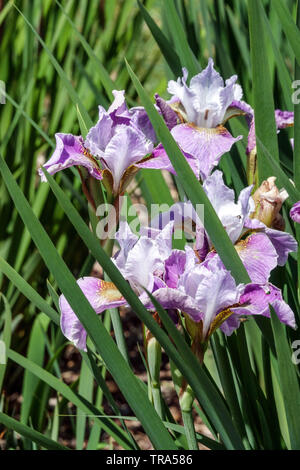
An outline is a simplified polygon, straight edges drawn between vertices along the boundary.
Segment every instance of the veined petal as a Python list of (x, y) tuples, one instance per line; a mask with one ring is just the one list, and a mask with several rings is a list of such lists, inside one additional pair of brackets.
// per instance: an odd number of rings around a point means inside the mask
[[(177, 309), (182, 311), (186, 313), (191, 317), (193, 321), (198, 322), (203, 318), (203, 314), (199, 310), (198, 306), (194, 299), (185, 293), (177, 289), (167, 287), (156, 290), (153, 295), (160, 304), (166, 309)], [(145, 306), (149, 308), (150, 304), (150, 300), (148, 304)]]
[[(108, 308), (114, 308), (126, 304), (126, 301), (114, 285), (113, 283), (103, 281), (93, 277), (85, 277), (78, 280), (77, 282), (87, 299), (97, 314), (101, 313)], [(64, 335), (67, 338), (79, 349), (86, 350), (86, 332), (84, 328), (70, 306), (65, 297), (62, 294), (59, 299), (59, 303), (61, 314), (61, 328)]]
[(274, 247), (277, 253), (278, 257), (278, 265), (282, 266), (286, 263), (288, 256), (289, 252), (297, 252), (298, 248), (297, 242), (292, 235), (286, 232), (266, 227), (266, 225), (257, 219), (252, 219), (246, 218), (244, 226), (249, 229), (255, 230), (259, 230), (267, 235)]
[(219, 218), (233, 243), (238, 239), (242, 232), (245, 218), (250, 215), (254, 206), (254, 203), (251, 199), (251, 194), (252, 186), (247, 187), (241, 192), (237, 203), (235, 203), (235, 195), (233, 190), (229, 188), (224, 184), (222, 172), (217, 170), (205, 180), (203, 187)]
[(275, 286), (269, 283), (264, 285), (252, 284), (247, 285), (243, 294), (240, 299), (240, 307), (233, 308), (234, 312), (240, 315), (261, 315), (270, 318), (270, 313), (269, 304), (271, 304), (281, 322), (293, 328), (296, 328), (295, 315), (288, 305), (283, 301), (281, 291)]
[(138, 241), (138, 236), (133, 233), (130, 228), (127, 222), (122, 220), (120, 222), (119, 229), (115, 236), (115, 237), (118, 242), (120, 246), (120, 250), (114, 255), (114, 261), (116, 265), (120, 270), (124, 269), (127, 261), (128, 254), (133, 247)]
[(240, 86), (235, 84), (238, 76), (233, 76), (225, 82), (225, 86), (223, 80), (219, 73), (214, 68), (214, 61), (210, 58), (207, 66), (203, 71), (192, 78), (188, 87), (186, 83), (187, 77), (187, 71), (183, 68), (183, 78), (176, 81), (170, 81), (168, 87), (168, 91), (176, 99), (180, 101), (180, 106), (176, 107), (179, 113), (185, 121), (202, 128), (214, 128), (222, 124), (227, 109), (233, 101), (239, 101), (242, 97), (242, 90)]
[(129, 125), (130, 123), (131, 117), (128, 110), (125, 99), (125, 90), (113, 90), (112, 93), (114, 96), (114, 100), (107, 112), (107, 114), (111, 116), (110, 117), (115, 125), (120, 124), (124, 124)]
[(298, 252), (298, 244), (294, 237), (288, 233), (279, 230), (271, 229), (266, 226), (265, 231), (266, 235), (268, 236), (276, 251), (278, 256), (278, 265), (282, 266), (286, 263), (288, 256), (290, 252)]
[(242, 138), (242, 135), (234, 139), (228, 130), (221, 126), (209, 129), (196, 127), (188, 124), (181, 124), (173, 128), (171, 132), (174, 138), (184, 152), (195, 158), (199, 161), (201, 179), (205, 180), (208, 177), (215, 166), (218, 165), (220, 159), (224, 153), (229, 152), (233, 144)]
[(251, 279), (253, 283), (265, 284), (269, 279), (270, 273), (278, 265), (278, 256), (275, 249), (266, 234), (262, 233), (256, 233), (249, 236), (248, 238), (237, 243), (235, 247)]
[(276, 110), (275, 111), (275, 117), (276, 125), (277, 129), (282, 129), (288, 127), (290, 127), (294, 125), (294, 112), (280, 110), (278, 109)]
[(136, 126), (137, 128), (141, 130), (146, 137), (148, 139), (153, 143), (157, 142), (157, 137), (153, 127), (146, 111), (143, 107), (132, 107), (134, 108), (130, 108), (129, 113), (131, 117), (131, 124)]
[(102, 106), (99, 106), (99, 117), (98, 121), (96, 125), (90, 129), (85, 140), (85, 146), (90, 150), (91, 154), (100, 158), (103, 157), (105, 149), (113, 135), (113, 121), (110, 116), (105, 110)]
[(195, 100), (195, 95), (193, 91), (187, 86), (186, 82), (188, 74), (187, 69), (183, 68), (183, 78), (178, 78), (176, 82), (173, 80), (169, 81), (167, 91), (177, 99), (178, 99), (184, 108), (186, 115), (187, 120), (190, 122), (197, 122), (197, 111), (194, 106)]
[(203, 335), (205, 337), (209, 330), (211, 324), (218, 313), (238, 302), (240, 297), (240, 288), (235, 282), (229, 271), (223, 270), (210, 271), (210, 269), (203, 278), (197, 290), (196, 297), (197, 304), (200, 306), (200, 311), (204, 312), (203, 321)]
[(179, 250), (173, 250), (170, 256), (165, 262), (165, 269), (164, 280), (168, 287), (177, 288), (178, 282), (179, 277), (183, 274), (186, 266), (186, 252)]
[(176, 113), (168, 103), (162, 98), (157, 94), (155, 94), (155, 96), (156, 104), (159, 109), (166, 124), (169, 129), (170, 130), (178, 124), (178, 117)]
[(103, 161), (112, 174), (114, 183), (114, 191), (117, 193), (121, 179), (124, 173), (129, 166), (141, 160), (144, 156), (152, 151), (153, 144), (146, 139), (143, 134), (132, 126), (121, 125), (117, 127), (114, 135), (107, 146), (103, 157)]
[(152, 292), (154, 284), (154, 275), (164, 274), (164, 266), (156, 241), (145, 237), (141, 237), (128, 254), (124, 274), (125, 278), (129, 281), (131, 285), (137, 292), (142, 293), (144, 288), (151, 292)]
[(234, 116), (241, 115), (245, 115), (245, 118), (249, 128), (253, 119), (254, 115), (254, 111), (252, 107), (247, 103), (243, 101), (239, 100), (234, 100), (230, 105), (226, 112), (223, 122), (223, 124), (229, 119)]
[[(102, 179), (102, 173), (97, 161), (84, 147), (81, 137), (74, 136), (71, 134), (55, 133), (56, 143), (56, 148), (53, 154), (43, 167), (52, 175), (59, 171), (63, 170), (72, 166), (84, 166), (92, 176), (97, 179)], [(47, 181), (46, 177), (41, 169), (38, 170), (42, 181)]]

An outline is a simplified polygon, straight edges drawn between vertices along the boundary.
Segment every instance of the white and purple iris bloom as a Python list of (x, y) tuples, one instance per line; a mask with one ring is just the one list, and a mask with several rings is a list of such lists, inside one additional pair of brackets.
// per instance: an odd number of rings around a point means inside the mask
[[(170, 130), (172, 135), (184, 154), (197, 177), (205, 180), (211, 173), (213, 169), (219, 162), (222, 155), (230, 150), (233, 144), (243, 137), (234, 138), (223, 125), (233, 116), (245, 114), (251, 108), (241, 100), (243, 94), (241, 86), (236, 84), (237, 76), (233, 76), (225, 82), (215, 69), (213, 60), (209, 59), (207, 68), (197, 75), (191, 78), (189, 87), (187, 83), (188, 72), (183, 68), (183, 77), (168, 83), (168, 91), (173, 97), (168, 103), (156, 94), (156, 103)], [(156, 158), (149, 163), (155, 168), (155, 164), (159, 165), (160, 160), (164, 160), (166, 154), (161, 144), (152, 152)], [(169, 170), (174, 172), (171, 166)]]
[[(212, 247), (207, 235), (197, 238), (195, 249), (186, 246), (185, 251), (172, 249), (172, 237), (176, 225), (180, 219), (180, 202), (171, 208), (172, 216), (159, 218), (160, 227), (157, 229), (157, 220), (148, 228), (144, 228), (140, 237), (132, 233), (127, 223), (122, 221), (116, 237), (120, 246), (118, 253), (113, 257), (113, 261), (149, 311), (155, 310), (145, 291), (146, 288), (176, 321), (178, 310), (185, 314), (201, 328), (201, 342), (206, 343), (213, 332), (220, 327), (225, 334), (229, 335), (238, 328), (243, 317), (249, 315), (262, 315), (270, 318), (269, 303), (273, 307), (280, 320), (291, 327), (296, 328), (294, 313), (284, 301), (280, 290), (269, 282), (270, 273), (279, 264), (285, 264), (289, 252), (297, 250), (297, 242), (289, 235), (267, 227), (259, 221), (249, 218), (255, 207), (250, 195), (252, 187), (246, 188), (240, 195), (236, 204), (233, 191), (224, 185), (221, 173), (217, 171), (206, 180), (205, 189), (226, 230), (234, 244), (248, 272), (251, 282), (247, 285), (237, 285), (230, 272), (226, 270), (221, 260)], [(78, 284), (98, 315), (108, 308), (127, 306), (127, 303), (113, 283), (90, 277), (86, 277), (78, 280)], [(86, 332), (63, 295), (60, 297), (61, 327), (64, 335), (80, 349), (86, 349)], [(198, 245), (200, 239), (205, 240), (201, 251)], [(199, 234), (204, 228), (200, 225)]]
[[(100, 180), (104, 179), (108, 181), (109, 186), (115, 196), (122, 193), (133, 175), (137, 172), (144, 157), (149, 156), (146, 160), (154, 158), (148, 155), (151, 154), (156, 137), (153, 128), (143, 107), (128, 108), (125, 102), (124, 91), (113, 91), (115, 99), (107, 111), (99, 105), (99, 118), (97, 124), (89, 130), (85, 140), (81, 137), (70, 134), (56, 133), (56, 149), (51, 157), (43, 167), (52, 175), (61, 170), (74, 166), (84, 167), (92, 177)], [(160, 169), (167, 169), (170, 165), (167, 156), (161, 163)], [(47, 181), (43, 172), (40, 168), (39, 173), (43, 181)], [(142, 167), (148, 167), (144, 161)]]

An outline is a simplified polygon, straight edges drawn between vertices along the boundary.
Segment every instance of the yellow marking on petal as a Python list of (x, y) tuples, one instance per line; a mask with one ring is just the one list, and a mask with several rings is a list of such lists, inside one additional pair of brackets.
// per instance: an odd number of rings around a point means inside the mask
[(246, 249), (250, 240), (250, 237), (246, 238), (248, 239), (241, 240), (237, 243), (235, 245), (236, 250), (238, 253)]
[(121, 300), (125, 299), (124, 298), (115, 285), (111, 282), (100, 280), (99, 279), (98, 285), (99, 287), (98, 294), (107, 301), (109, 302), (113, 302)]
[(228, 319), (234, 312), (232, 312), (231, 308), (233, 308), (239, 306), (239, 304), (235, 304), (220, 312), (215, 318), (211, 324), (208, 334), (208, 337), (212, 335), (216, 330), (218, 328), (222, 325), (222, 323)]
[(132, 179), (139, 170), (140, 169), (133, 164), (126, 169), (121, 178), (119, 188), (119, 193), (123, 193)]
[(99, 163), (97, 159), (90, 153), (90, 151), (81, 144), (81, 151), (83, 155), (89, 159), (92, 163), (96, 171), (102, 176), (103, 174), (103, 170), (99, 167)]
[(202, 134), (207, 140), (211, 140), (214, 136), (219, 135), (224, 135), (228, 133), (228, 130), (224, 127), (221, 125), (218, 126), (214, 128), (207, 128), (199, 127), (193, 123), (188, 123), (187, 125), (196, 131)]

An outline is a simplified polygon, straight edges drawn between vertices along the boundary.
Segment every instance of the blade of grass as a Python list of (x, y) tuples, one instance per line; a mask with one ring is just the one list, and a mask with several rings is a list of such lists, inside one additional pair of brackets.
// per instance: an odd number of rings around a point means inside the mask
[(285, 326), (281, 324), (272, 306), (270, 306), (272, 327), (273, 329), (278, 361), (280, 383), (286, 414), (291, 444), (291, 448), (295, 450), (300, 448), (300, 429), (298, 421), (298, 417), (300, 414), (300, 391), (296, 368), (292, 361), (291, 354), (292, 351), (287, 339)]
[(165, 58), (168, 65), (172, 71), (175, 76), (180, 76), (182, 72), (181, 63), (180, 65), (180, 60), (176, 52), (174, 51), (172, 46), (168, 39), (161, 30), (156, 24), (140, 0), (137, 1), (138, 5), (140, 9), (144, 19), (151, 32), (159, 47), (161, 52)]
[(285, 34), (290, 44), (297, 59), (298, 64), (300, 65), (300, 31), (295, 22), (290, 12), (288, 7), (287, 2), (280, 0), (273, 0), (271, 3), (271, 7), (275, 9), (283, 28)]
[(1, 355), (2, 362), (1, 360), (0, 364), (0, 397), (5, 374), (7, 363), (7, 351), (10, 346), (12, 333), (12, 315), (10, 307), (8, 302), (5, 296), (1, 292), (0, 297), (0, 303), (3, 298), (4, 308), (4, 316), (5, 320), (3, 333), (2, 336), (2, 341), (4, 342), (5, 348), (4, 355), (5, 355), (4, 359)]
[(70, 450), (70, 449), (48, 438), (44, 435), (28, 426), (25, 425), (16, 420), (1, 412), (0, 413), (0, 423), (6, 427), (13, 430), (17, 432), (21, 435), (28, 438), (42, 447), (48, 450)]
[(74, 104), (75, 107), (77, 104), (81, 114), (84, 121), (89, 128), (93, 125), (92, 121), (90, 117), (77, 94), (64, 71), (45, 43), (33, 26), (24, 14), (20, 11), (18, 7), (14, 4), (14, 6), (18, 12), (32, 31), (44, 49), (48, 56), (52, 64), (56, 70), (62, 81), (68, 93)]
[(173, 0), (164, 0), (163, 4), (163, 8), (165, 13), (165, 17), (168, 24), (169, 29), (172, 36), (173, 43), (180, 59), (181, 65), (182, 67), (186, 67), (192, 77), (201, 71), (201, 68), (199, 63), (189, 45), (187, 39), (183, 26), (176, 10), (175, 3)]
[(125, 432), (110, 419), (100, 419), (98, 415), (104, 415), (103, 410), (95, 407), (80, 395), (72, 390), (71, 388), (51, 374), (30, 360), (19, 354), (11, 349), (8, 349), (8, 357), (14, 362), (22, 367), (27, 371), (34, 375), (62, 395), (69, 401), (86, 413), (93, 416), (110, 435), (126, 449), (131, 449), (132, 447)]
[(248, 0), (248, 7), (252, 72), (254, 102), (255, 124), (255, 128), (257, 139), (257, 161), (258, 181), (261, 182), (270, 176), (268, 161), (266, 161), (265, 153), (261, 145), (261, 141), (276, 161), (279, 161), (278, 143), (275, 123), (274, 104), (272, 90), (270, 86), (271, 80), (268, 56), (267, 52), (265, 26), (263, 12), (263, 6), (260, 0)]

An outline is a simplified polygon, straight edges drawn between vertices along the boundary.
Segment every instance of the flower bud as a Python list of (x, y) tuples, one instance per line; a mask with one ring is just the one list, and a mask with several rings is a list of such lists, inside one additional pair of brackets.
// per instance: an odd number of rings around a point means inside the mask
[(266, 180), (265, 180), (252, 196), (255, 203), (255, 210), (252, 217), (257, 219), (264, 223), (267, 227), (272, 227), (283, 230), (284, 228), (284, 222), (282, 217), (279, 213), (281, 209), (283, 203), (288, 197), (288, 192), (284, 189), (279, 190), (275, 183), (277, 177), (270, 177)]

